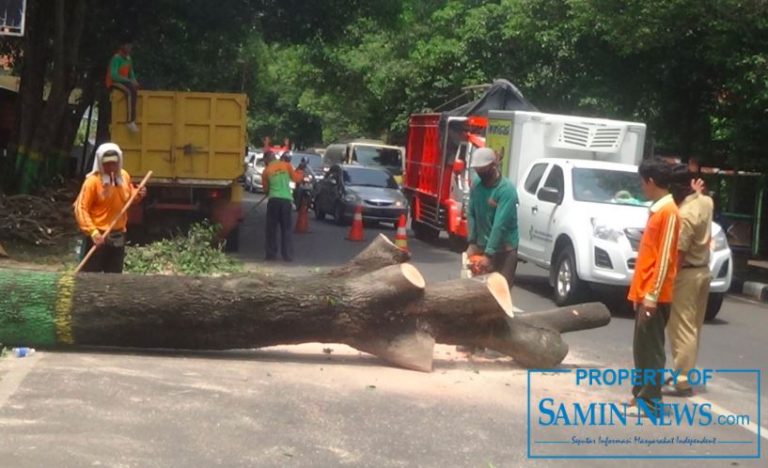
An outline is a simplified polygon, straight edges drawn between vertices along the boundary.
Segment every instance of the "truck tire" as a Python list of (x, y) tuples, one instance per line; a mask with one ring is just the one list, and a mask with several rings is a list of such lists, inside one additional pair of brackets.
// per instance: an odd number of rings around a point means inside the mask
[(585, 297), (588, 285), (579, 278), (576, 268), (575, 254), (571, 245), (567, 245), (558, 253), (556, 261), (554, 265), (554, 302), (559, 306), (564, 306), (574, 304), (579, 302)]
[(724, 294), (720, 293), (711, 293), (709, 295), (705, 315), (705, 320), (710, 321), (714, 319), (718, 314), (722, 306), (724, 298)]
[(413, 220), (411, 224), (416, 238), (425, 242), (432, 243), (436, 241), (439, 237), (440, 231), (421, 222)]
[(460, 236), (455, 234), (449, 234), (449, 239), (450, 249), (455, 252), (459, 253), (464, 252), (468, 248), (468, 244), (466, 238)]
[(229, 252), (235, 252), (239, 251), (240, 225), (231, 230), (226, 239), (225, 244), (224, 251)]

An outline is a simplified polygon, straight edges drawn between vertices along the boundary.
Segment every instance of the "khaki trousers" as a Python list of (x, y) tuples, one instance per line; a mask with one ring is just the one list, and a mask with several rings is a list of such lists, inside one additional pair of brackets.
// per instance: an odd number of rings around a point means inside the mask
[(687, 379), (688, 372), (695, 367), (699, 347), (701, 330), (704, 321), (711, 278), (709, 267), (699, 267), (695, 268), (682, 268), (678, 270), (675, 282), (670, 317), (666, 327), (670, 342), (674, 368), (680, 371), (677, 388), (686, 389), (691, 387)]

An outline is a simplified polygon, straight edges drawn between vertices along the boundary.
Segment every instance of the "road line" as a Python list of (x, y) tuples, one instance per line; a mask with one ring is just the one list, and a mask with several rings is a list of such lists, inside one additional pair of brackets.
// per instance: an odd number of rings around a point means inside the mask
[(11, 363), (8, 371), (4, 374), (0, 375), (0, 408), (4, 407), (7, 401), (17, 390), (28, 374), (41, 357), (38, 355), (21, 358), (5, 358)]
[[(695, 396), (688, 398), (688, 401), (700, 404), (709, 404), (713, 412), (722, 416), (735, 415), (735, 413), (703, 398)], [(731, 426), (734, 427), (741, 427), (757, 435), (759, 434), (762, 438), (768, 440), (768, 429), (762, 426), (758, 427), (755, 423), (750, 422), (745, 425)]]

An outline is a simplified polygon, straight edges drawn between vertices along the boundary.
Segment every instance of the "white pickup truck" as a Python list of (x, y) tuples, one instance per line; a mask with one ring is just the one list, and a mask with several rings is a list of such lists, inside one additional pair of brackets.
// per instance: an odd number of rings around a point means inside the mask
[[(486, 144), (503, 154), (502, 170), (517, 187), (519, 199), (518, 214), (520, 238), (519, 258), (548, 269), (550, 285), (554, 287), (555, 303), (563, 305), (583, 301), (592, 284), (628, 287), (633, 274), (639, 241), (647, 220), (649, 202), (643, 197), (636, 165), (641, 161), (646, 128), (644, 124), (609, 120), (517, 111), (490, 111)], [(724, 231), (713, 222), (712, 231), (713, 237), (710, 269), (713, 277), (707, 312), (707, 319), (714, 318), (731, 283), (733, 264)]]

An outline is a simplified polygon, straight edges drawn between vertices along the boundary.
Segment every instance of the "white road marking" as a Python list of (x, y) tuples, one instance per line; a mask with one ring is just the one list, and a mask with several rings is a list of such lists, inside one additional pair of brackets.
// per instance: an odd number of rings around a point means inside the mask
[[(696, 396), (688, 398), (689, 401), (700, 404), (709, 404), (713, 412), (723, 416), (735, 415), (735, 413), (703, 398)], [(750, 422), (745, 425), (733, 426), (736, 427), (741, 427), (757, 435), (759, 434), (762, 438), (768, 440), (768, 429), (762, 426), (758, 426), (751, 422)]]

